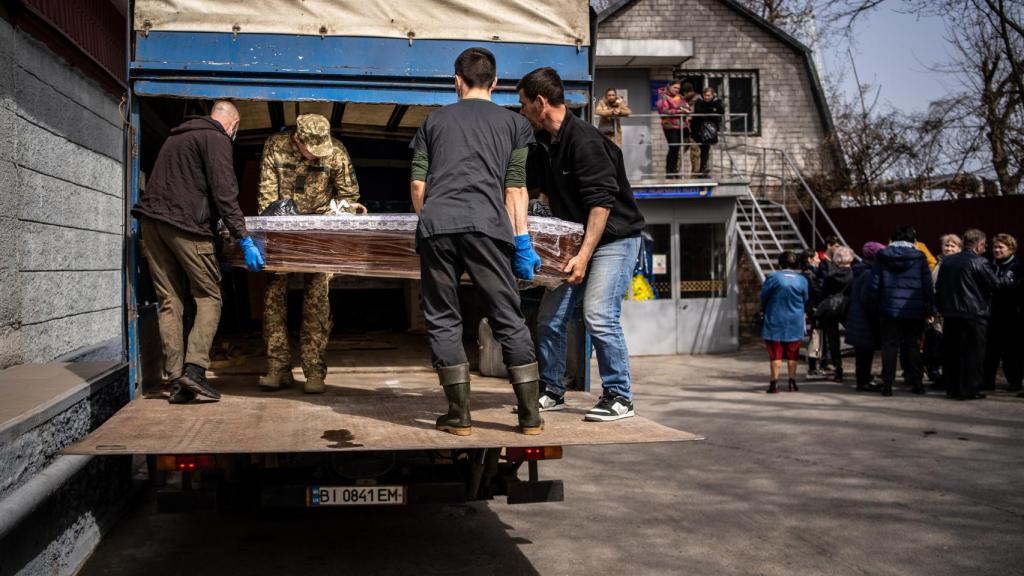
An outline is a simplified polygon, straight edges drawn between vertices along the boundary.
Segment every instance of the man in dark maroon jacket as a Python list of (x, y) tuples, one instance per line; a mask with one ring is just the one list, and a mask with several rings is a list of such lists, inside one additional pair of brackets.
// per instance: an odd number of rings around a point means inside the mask
[[(253, 272), (259, 271), (264, 264), (262, 255), (249, 236), (237, 201), (238, 187), (234, 169), (232, 142), (241, 122), (236, 106), (225, 100), (214, 103), (210, 116), (190, 118), (173, 130), (160, 151), (144, 192), (131, 213), (140, 221), (142, 250), (148, 262), (159, 304), (159, 329), (163, 346), (164, 375), (172, 384), (171, 403), (187, 403), (200, 395), (219, 400), (220, 394), (206, 379), (205, 372), (209, 365), (209, 354), (221, 312), (220, 273), (214, 241), (216, 221), (221, 219), (243, 248), (247, 266)], [(190, 295), (196, 302), (196, 316), (184, 350), (182, 346), (184, 299)]]

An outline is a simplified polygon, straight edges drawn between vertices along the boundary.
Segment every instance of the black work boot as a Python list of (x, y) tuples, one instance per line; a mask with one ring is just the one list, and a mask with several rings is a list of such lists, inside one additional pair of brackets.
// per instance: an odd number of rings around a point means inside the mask
[(195, 364), (189, 363), (185, 365), (183, 375), (178, 379), (184, 387), (199, 395), (216, 400), (220, 399), (221, 395), (209, 382), (206, 378), (205, 373), (205, 369)]
[(458, 365), (438, 368), (437, 372), (447, 400), (449, 405), (448, 412), (437, 419), (436, 428), (441, 431), (445, 431), (458, 436), (469, 436), (472, 432), (470, 409), (470, 375), (468, 362)]
[(538, 363), (534, 362), (526, 365), (508, 367), (509, 379), (513, 387), (517, 400), (517, 412), (519, 423), (519, 432), (526, 435), (536, 435), (541, 434), (543, 427), (543, 421), (540, 415), (540, 393)]
[(196, 395), (193, 391), (183, 386), (179, 378), (172, 381), (172, 386), (168, 401), (171, 404), (186, 404), (195, 399)]

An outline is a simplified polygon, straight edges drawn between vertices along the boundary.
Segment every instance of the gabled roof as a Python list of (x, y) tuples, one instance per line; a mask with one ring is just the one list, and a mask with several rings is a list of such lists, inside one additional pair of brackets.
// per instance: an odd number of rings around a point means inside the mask
[[(833, 132), (833, 120), (813, 58), (813, 50), (777, 26), (769, 22), (736, 0), (715, 0), (739, 13), (780, 41), (803, 55), (806, 70), (810, 80), (814, 100), (818, 108), (820, 118), (827, 132)], [(616, 14), (638, 0), (615, 0), (598, 13), (598, 25)]]

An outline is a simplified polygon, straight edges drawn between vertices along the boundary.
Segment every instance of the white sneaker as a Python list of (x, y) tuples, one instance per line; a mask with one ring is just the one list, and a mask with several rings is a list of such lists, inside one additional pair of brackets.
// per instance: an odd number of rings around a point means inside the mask
[(589, 421), (608, 422), (630, 417), (635, 415), (634, 409), (632, 401), (620, 396), (612, 398), (606, 396), (602, 396), (597, 405), (585, 414), (585, 420)]
[(563, 410), (565, 406), (564, 396), (558, 396), (546, 390), (539, 398), (540, 412)]

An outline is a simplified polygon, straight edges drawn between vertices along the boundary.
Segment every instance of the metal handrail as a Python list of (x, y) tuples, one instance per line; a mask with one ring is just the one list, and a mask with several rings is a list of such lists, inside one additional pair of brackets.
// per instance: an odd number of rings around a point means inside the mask
[[(725, 123), (725, 128), (720, 131), (718, 149), (723, 150), (724, 143), (727, 139), (734, 138), (747, 137), (746, 133), (750, 123), (749, 114), (741, 113), (711, 114), (685, 113), (677, 114), (639, 113), (626, 116), (610, 117), (618, 123), (615, 130), (619, 131), (623, 125), (630, 125), (629, 121), (634, 121), (633, 125), (642, 126), (654, 119), (677, 118), (684, 121), (678, 126), (680, 143), (667, 143), (668, 148), (680, 148), (682, 154), (686, 148), (700, 147), (701, 143), (694, 141), (686, 142), (683, 137), (684, 130), (688, 130), (688, 120), (694, 118), (716, 118)], [(712, 165), (707, 168), (718, 173), (728, 174), (722, 152), (712, 159)], [(736, 119), (741, 119), (743, 125), (742, 132), (731, 132), (731, 125)], [(603, 117), (594, 113), (592, 120), (594, 125), (598, 126)], [(684, 172), (666, 172), (665, 176), (682, 176)], [(657, 174), (644, 172), (643, 178), (659, 176)], [(735, 168), (735, 161), (729, 156), (729, 163), (731, 168)], [(632, 148), (632, 144), (622, 143), (623, 149)], [(647, 148), (652, 146), (653, 142), (639, 144)], [(717, 163), (717, 171), (713, 169)]]
[[(812, 245), (825, 240), (825, 235), (821, 233), (818, 224), (819, 213), (824, 220), (826, 230), (840, 239), (845, 246), (846, 241), (809, 185), (789, 153), (783, 149), (750, 145), (746, 143), (736, 143), (729, 146), (730, 157), (737, 150), (748, 149), (755, 152), (755, 156), (760, 156), (762, 164), (760, 171), (741, 170), (737, 169), (736, 173), (762, 177), (762, 187), (766, 188), (769, 180), (779, 182), (783, 195), (782, 205), (786, 207), (788, 194), (786, 172), (791, 171), (798, 185), (797, 190), (804, 194), (795, 196), (797, 205), (803, 216), (811, 222), (811, 233), (810, 242), (804, 243)], [(767, 157), (768, 152), (778, 157), (781, 174), (777, 175), (769, 173)], [(805, 207), (804, 202), (809, 197), (810, 211)]]

